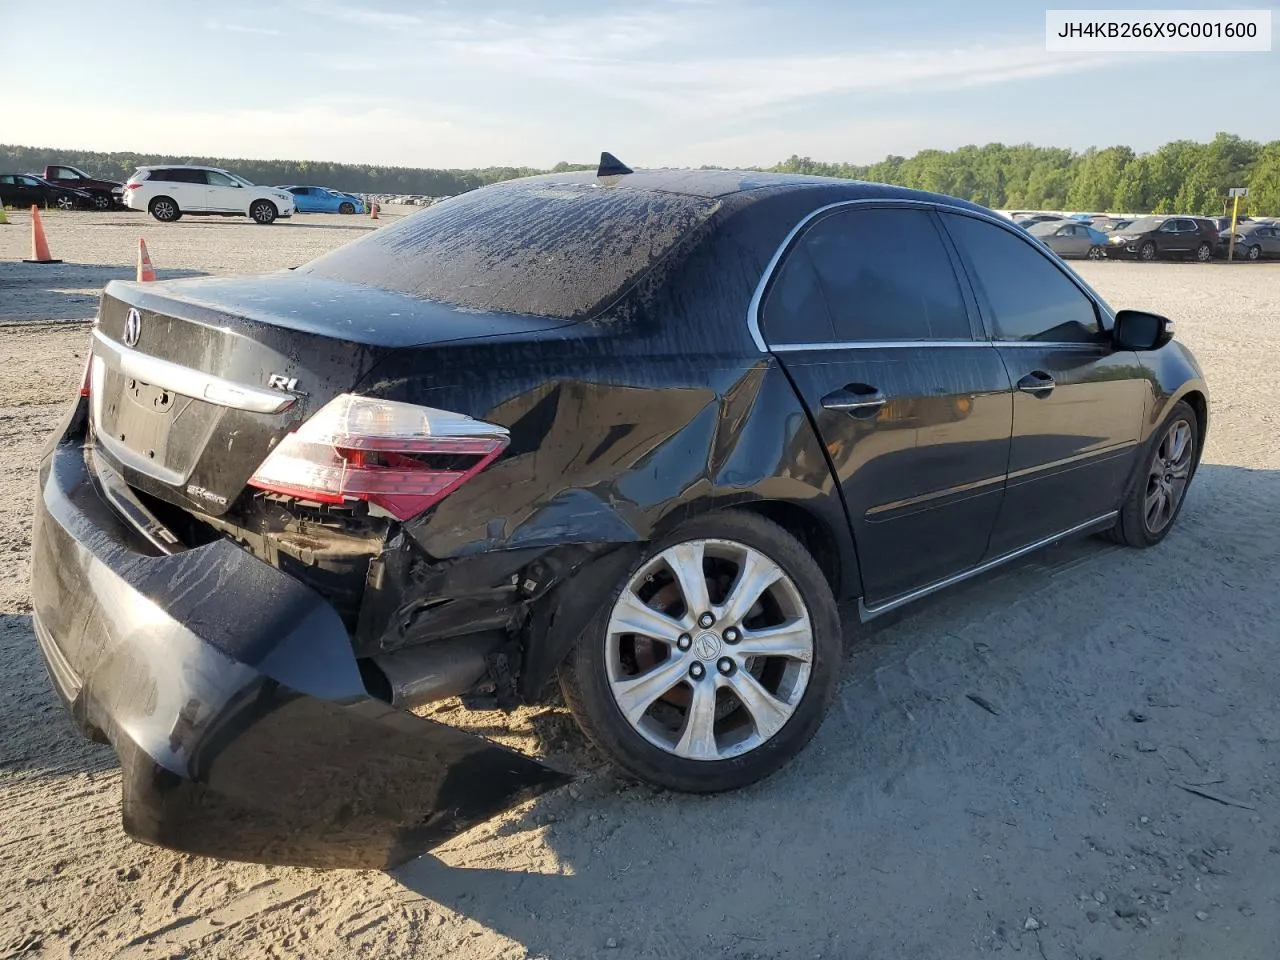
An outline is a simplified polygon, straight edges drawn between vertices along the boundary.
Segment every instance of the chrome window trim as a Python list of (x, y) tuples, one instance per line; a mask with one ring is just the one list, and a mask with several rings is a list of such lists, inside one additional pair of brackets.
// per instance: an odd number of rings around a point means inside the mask
[(1101, 321), (1103, 317), (1114, 323), (1114, 315), (1093, 291), (1087, 287), (1057, 255), (1013, 224), (996, 215), (951, 204), (905, 198), (879, 197), (844, 200), (824, 205), (806, 214), (788, 233), (772, 256), (755, 288), (747, 310), (747, 326), (753, 341), (761, 353), (815, 350), (882, 348), (888, 346), (977, 346), (985, 345), (1046, 346), (1080, 346), (1089, 344), (1033, 341), (1008, 341), (991, 339), (963, 341), (912, 340), (908, 341), (855, 341), (824, 344), (783, 344), (770, 348), (763, 338), (759, 316), (764, 294), (778, 266), (797, 236), (817, 218), (833, 210), (851, 207), (903, 208), (960, 214), (989, 222), (1017, 237), (1058, 263), (1064, 274), (1097, 309), (1104, 333), (1107, 328)]
[(278, 413), (288, 408), (296, 399), (295, 395), (241, 384), (126, 347), (109, 338), (99, 329), (95, 329), (93, 335), (98, 345), (98, 354), (112, 357), (117, 368), (127, 376), (183, 396), (230, 408), (258, 413)]

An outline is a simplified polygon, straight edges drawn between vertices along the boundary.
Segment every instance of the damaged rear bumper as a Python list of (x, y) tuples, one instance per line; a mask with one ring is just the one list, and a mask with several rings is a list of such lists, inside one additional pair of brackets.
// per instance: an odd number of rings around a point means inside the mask
[(41, 467), (33, 533), (32, 589), (36, 635), (54, 685), (83, 733), (112, 744), (123, 769), (123, 827), (136, 839), (194, 853), (233, 860), (324, 867), (390, 867), (525, 799), (566, 782), (567, 776), (519, 753), (447, 726), (401, 712), (366, 693), (347, 633), (336, 612), (316, 592), (224, 540), (171, 555), (159, 553), (105, 503), (78, 438), (53, 446)]

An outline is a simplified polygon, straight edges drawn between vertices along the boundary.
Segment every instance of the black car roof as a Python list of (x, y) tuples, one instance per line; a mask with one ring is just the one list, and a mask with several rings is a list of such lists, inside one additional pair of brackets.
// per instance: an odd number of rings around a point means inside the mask
[[(831, 177), (739, 170), (715, 170), (645, 169), (628, 174), (599, 178), (591, 171), (550, 174), (498, 183), (484, 189), (543, 189), (556, 186), (581, 186), (596, 183), (616, 189), (669, 193), (712, 199), (755, 193), (772, 195), (823, 188), (831, 195), (824, 197), (825, 202), (860, 199), (898, 199), (950, 204), (966, 208), (986, 211), (983, 207), (952, 197), (885, 184)], [(752, 197), (746, 196), (742, 200), (749, 202)]]

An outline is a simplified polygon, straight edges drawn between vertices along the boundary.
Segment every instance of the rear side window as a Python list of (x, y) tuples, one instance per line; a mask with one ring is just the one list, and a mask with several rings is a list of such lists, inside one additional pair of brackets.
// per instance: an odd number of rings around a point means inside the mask
[(600, 187), (591, 182), (539, 186), (494, 186), (472, 191), (427, 208), (304, 265), (297, 272), (381, 287), (457, 306), (490, 312), (527, 314), (564, 319), (583, 319), (606, 307), (681, 240), (691, 234), (719, 208), (719, 201), (686, 195)]
[(214, 171), (203, 171), (204, 180), (207, 184), (215, 186), (234, 186), (235, 182), (227, 175)]
[(839, 211), (818, 221), (796, 242), (766, 300), (760, 321), (767, 342), (776, 345), (836, 342), (970, 340), (972, 335), (959, 285), (942, 241), (928, 211), (883, 208)]
[(943, 219), (957, 246), (968, 261), (973, 280), (985, 300), (998, 340), (1057, 342), (1094, 342), (1100, 329), (1094, 303), (1044, 254), (1031, 244), (999, 226), (968, 216), (944, 214)]

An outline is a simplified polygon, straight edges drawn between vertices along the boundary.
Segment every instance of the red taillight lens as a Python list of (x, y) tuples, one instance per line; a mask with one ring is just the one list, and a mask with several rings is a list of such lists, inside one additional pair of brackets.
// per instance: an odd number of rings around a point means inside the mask
[(506, 429), (459, 414), (410, 404), (344, 394), (334, 399), (292, 434), (287, 435), (256, 471), (249, 484), (260, 489), (324, 503), (365, 501), (404, 521), (443, 499), (488, 465), (508, 446), (509, 438)]
[(130, 182), (126, 184), (124, 189), (129, 190), (134, 190), (140, 188), (141, 184), (140, 182)]

